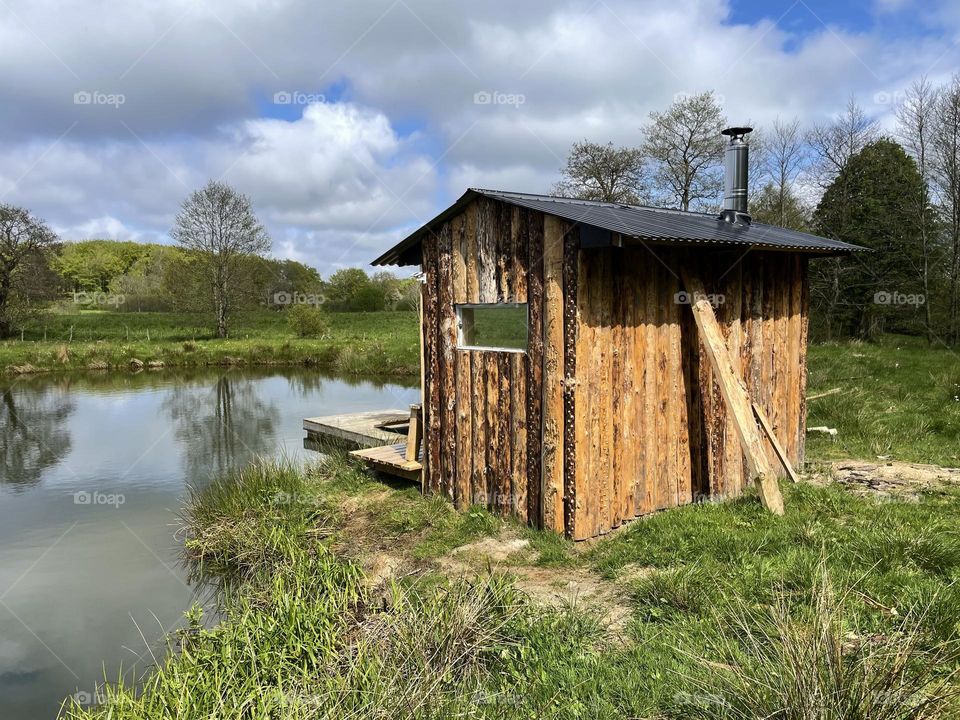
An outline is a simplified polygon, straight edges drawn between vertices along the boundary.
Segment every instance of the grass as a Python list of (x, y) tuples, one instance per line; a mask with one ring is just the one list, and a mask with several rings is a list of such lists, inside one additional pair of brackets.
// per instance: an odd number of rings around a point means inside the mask
[[(393, 487), (371, 480), (344, 457), (334, 456), (304, 472), (288, 465), (258, 464), (193, 496), (185, 512), (187, 558), (222, 587), (222, 620), (210, 630), (198, 623), (172, 641), (172, 652), (138, 687), (107, 685), (102, 705), (67, 710), (73, 720), (219, 717), (242, 718), (679, 718), (815, 720), (954, 717), (960, 612), (959, 492), (927, 492), (918, 502), (880, 501), (851, 494), (839, 487), (786, 486), (787, 516), (779, 519), (764, 512), (753, 495), (731, 502), (690, 506), (655, 515), (593, 544), (578, 545), (492, 517), (480, 508), (462, 514), (401, 484)], [(460, 544), (504, 532), (528, 536), (542, 564), (596, 573), (626, 593), (631, 611), (626, 625), (609, 626), (602, 612), (577, 604), (540, 606), (516, 590), (507, 575), (482, 573), (472, 580), (445, 576), (436, 561)], [(362, 568), (366, 557), (384, 550), (405, 556), (413, 570), (379, 585), (365, 582)]]
[(127, 369), (140, 363), (178, 367), (224, 365), (312, 365), (343, 374), (418, 375), (419, 359), (415, 312), (330, 313), (328, 334), (314, 340), (296, 337), (282, 314), (264, 310), (235, 315), (229, 339), (214, 338), (208, 319), (197, 315), (164, 312), (130, 313), (91, 311), (62, 315), (47, 313), (20, 338), (0, 342), (0, 367), (9, 372), (85, 369)]
[(808, 405), (808, 426), (827, 426), (839, 430), (835, 440), (808, 435), (808, 455), (825, 459), (886, 456), (900, 460), (954, 466), (960, 465), (960, 355), (945, 347), (928, 348), (921, 339), (886, 335), (879, 343), (844, 342), (813, 345), (809, 351), (809, 394), (840, 387), (843, 393), (810, 401)]

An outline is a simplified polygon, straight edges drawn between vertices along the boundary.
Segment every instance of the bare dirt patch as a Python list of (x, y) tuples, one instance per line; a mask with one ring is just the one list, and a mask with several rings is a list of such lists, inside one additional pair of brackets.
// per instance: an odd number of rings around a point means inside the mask
[(631, 611), (623, 583), (606, 580), (590, 570), (566, 567), (537, 567), (538, 554), (531, 548), (528, 541), (507, 532), (458, 547), (437, 560), (440, 569), (449, 576), (475, 576), (491, 572), (503, 572), (513, 577), (516, 587), (529, 596), (534, 603), (545, 606), (556, 607), (574, 606), (596, 613), (611, 631), (621, 630), (628, 622)]
[(945, 468), (934, 465), (888, 461), (843, 460), (830, 464), (829, 476), (815, 475), (810, 478), (814, 482), (836, 482), (861, 495), (868, 494), (901, 499), (918, 499), (921, 493), (933, 491), (949, 486), (960, 486), (960, 468)]

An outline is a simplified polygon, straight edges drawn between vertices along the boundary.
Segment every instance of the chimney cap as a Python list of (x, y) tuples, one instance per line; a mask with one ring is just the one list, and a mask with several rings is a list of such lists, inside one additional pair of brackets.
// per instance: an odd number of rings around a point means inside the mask
[(721, 131), (721, 134), (733, 138), (731, 139), (741, 138), (753, 131), (753, 127), (729, 127)]

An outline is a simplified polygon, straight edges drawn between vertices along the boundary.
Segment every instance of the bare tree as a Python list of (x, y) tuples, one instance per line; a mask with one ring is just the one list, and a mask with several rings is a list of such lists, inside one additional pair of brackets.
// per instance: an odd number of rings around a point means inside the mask
[(772, 211), (776, 224), (782, 227), (795, 227), (803, 221), (796, 215), (799, 204), (795, 190), (798, 178), (808, 159), (807, 149), (798, 119), (783, 121), (778, 117), (764, 134), (765, 153), (762, 174), (765, 180), (772, 185), (769, 197), (773, 202)]
[(26, 296), (24, 285), (24, 273), (31, 260), (42, 254), (59, 240), (56, 235), (42, 220), (35, 218), (25, 209), (0, 203), (0, 337), (5, 338), (11, 335), (17, 320), (21, 318), (25, 311), (24, 303)]
[(254, 214), (249, 198), (223, 183), (211, 181), (202, 189), (194, 192), (184, 202), (170, 235), (183, 247), (196, 252), (202, 260), (204, 277), (207, 282), (216, 317), (218, 337), (227, 337), (233, 284), (240, 269), (240, 262), (245, 256), (265, 254), (272, 246), (269, 236)]
[(653, 164), (657, 185), (668, 189), (670, 198), (666, 201), (685, 210), (706, 200), (715, 205), (722, 190), (722, 156), (724, 144), (720, 133), (725, 124), (725, 118), (712, 91), (676, 100), (665, 112), (650, 113), (651, 122), (644, 127), (645, 141), (643, 147), (645, 153)]
[(643, 154), (640, 150), (626, 147), (615, 147), (611, 142), (604, 145), (584, 140), (573, 145), (565, 167), (561, 171), (561, 179), (554, 187), (554, 193), (561, 196), (615, 203), (638, 204), (646, 197), (646, 173)]
[(949, 321), (952, 343), (960, 342), (960, 266), (960, 74), (954, 75), (950, 83), (941, 91), (937, 108), (937, 122), (933, 140), (933, 174), (934, 184), (943, 216), (949, 255), (948, 285), (949, 289)]
[(899, 139), (904, 148), (913, 158), (917, 165), (923, 184), (918, 196), (906, 199), (919, 220), (921, 250), (920, 265), (916, 270), (921, 280), (926, 301), (924, 305), (927, 342), (932, 345), (934, 337), (931, 313), (930, 270), (935, 250), (930, 231), (933, 209), (930, 205), (928, 192), (932, 171), (931, 154), (934, 137), (936, 133), (937, 114), (939, 103), (939, 92), (926, 77), (922, 76), (914, 81), (907, 90), (903, 102), (896, 107), (897, 127)]

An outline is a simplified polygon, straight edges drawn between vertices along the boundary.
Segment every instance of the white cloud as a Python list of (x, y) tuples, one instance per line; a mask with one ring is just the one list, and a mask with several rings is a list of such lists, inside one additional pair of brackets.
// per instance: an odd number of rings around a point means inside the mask
[[(790, 29), (807, 9), (799, 3), (775, 26), (776, 15), (750, 24), (731, 24), (729, 3), (721, 0), (496, 1), (471, 5), (415, 0), (334, 4), (300, 0), (215, 0), (201, 5), (183, 0), (118, 4), (97, 0), (65, 4), (55, 0), (9, 0), (0, 18), (0, 197), (30, 206), (70, 233), (113, 232), (148, 238), (165, 233), (186, 191), (221, 175), (250, 195), (276, 240), (276, 252), (327, 268), (345, 261), (361, 264), (471, 185), (535, 191), (549, 189), (572, 142), (583, 138), (635, 144), (650, 111), (667, 106), (678, 93), (716, 89), (732, 121), (770, 122), (776, 116), (818, 120), (842, 108), (852, 91), (875, 116), (889, 118), (892, 107), (872, 100), (879, 93), (894, 94), (920, 73), (942, 76), (958, 65), (960, 18), (951, 2), (924, 4), (925, 35), (906, 36), (890, 13), (904, 0), (877, 0), (875, 26), (857, 32), (824, 26), (800, 36)], [(269, 103), (277, 90), (327, 94), (329, 102), (305, 107), (302, 118)], [(73, 104), (77, 90), (123, 93), (121, 107)], [(523, 95), (523, 104), (474, 104), (479, 90)]]

